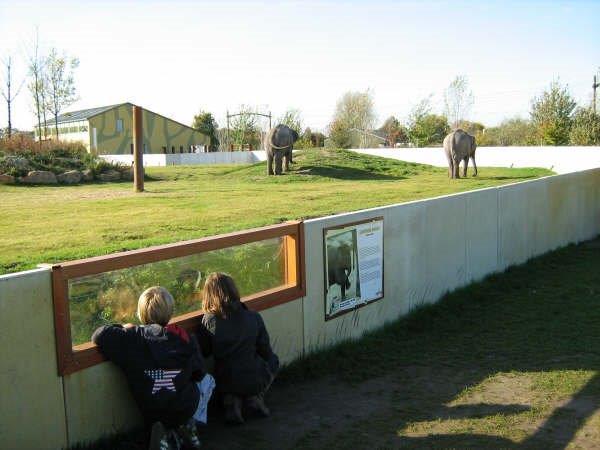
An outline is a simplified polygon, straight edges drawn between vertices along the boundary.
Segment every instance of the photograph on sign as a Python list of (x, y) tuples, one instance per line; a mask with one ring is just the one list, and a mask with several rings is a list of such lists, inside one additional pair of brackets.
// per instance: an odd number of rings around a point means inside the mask
[(328, 229), (324, 230), (325, 264), (325, 316), (326, 320), (344, 312), (351, 310), (383, 297), (383, 219), (378, 219), (361, 223)]

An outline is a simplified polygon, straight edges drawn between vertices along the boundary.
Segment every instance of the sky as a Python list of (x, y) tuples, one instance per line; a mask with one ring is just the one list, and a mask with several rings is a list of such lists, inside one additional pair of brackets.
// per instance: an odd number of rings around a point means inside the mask
[[(492, 126), (511, 116), (527, 117), (532, 99), (556, 80), (568, 85), (572, 95), (582, 104), (591, 102), (593, 75), (600, 71), (600, 1), (557, 2), (489, 1), (319, 1), (208, 2), (194, 1), (58, 1), (0, 0), (0, 59), (12, 55), (16, 81), (27, 76), (26, 57), (37, 27), (42, 51), (47, 52), (53, 47), (81, 60), (75, 76), (79, 100), (64, 111), (130, 102), (189, 125), (199, 110), (212, 112), (220, 126), (224, 126), (226, 111), (235, 112), (245, 104), (273, 114), (275, 120), (289, 108), (299, 109), (305, 126), (324, 131), (331, 120), (338, 100), (346, 91), (371, 91), (379, 124), (392, 114), (403, 121), (420, 100), (430, 95), (435, 113), (443, 112), (443, 91), (457, 75), (466, 75), (475, 100), (468, 118)], [(13, 104), (13, 127), (32, 130), (35, 120), (30, 92), (24, 87)], [(7, 126), (6, 103), (0, 105), (0, 126)]]

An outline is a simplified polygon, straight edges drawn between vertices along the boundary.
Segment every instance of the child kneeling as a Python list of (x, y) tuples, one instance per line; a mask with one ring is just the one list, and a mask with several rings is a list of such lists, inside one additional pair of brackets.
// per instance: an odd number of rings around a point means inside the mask
[(97, 344), (104, 355), (119, 366), (124, 372), (135, 400), (139, 407), (147, 425), (153, 424), (149, 448), (165, 450), (178, 447), (181, 442), (184, 447), (195, 449), (200, 448), (195, 419), (204, 414), (205, 422), (205, 409), (215, 381), (206, 373), (203, 360), (195, 339), (190, 337), (185, 330), (175, 325), (167, 325), (173, 313), (174, 301), (170, 293), (164, 288), (156, 286), (145, 290), (138, 299), (137, 315), (143, 326), (113, 324), (100, 327), (93, 334), (92, 341)]
[(225, 410), (225, 420), (230, 423), (239, 424), (243, 423), (242, 406), (250, 413), (265, 417), (270, 413), (264, 402), (263, 396), (272, 383), (279, 368), (279, 359), (271, 348), (268, 334), (261, 316), (256, 312), (248, 310), (240, 300), (239, 293), (233, 279), (229, 275), (222, 273), (212, 273), (207, 277), (203, 292), (203, 308), (204, 312), (199, 333), (200, 346), (204, 355), (213, 355), (215, 362), (214, 373), (218, 391), (223, 394)]

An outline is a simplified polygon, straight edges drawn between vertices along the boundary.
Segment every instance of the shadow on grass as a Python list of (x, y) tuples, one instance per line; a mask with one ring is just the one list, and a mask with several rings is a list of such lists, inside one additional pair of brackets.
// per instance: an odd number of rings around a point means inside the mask
[(379, 173), (366, 169), (361, 169), (350, 167), (340, 167), (323, 165), (319, 166), (315, 166), (305, 165), (298, 168), (290, 174), (295, 174), (295, 172), (329, 178), (344, 180), (370, 180), (374, 181), (391, 180), (400, 180), (408, 178), (406, 177)]

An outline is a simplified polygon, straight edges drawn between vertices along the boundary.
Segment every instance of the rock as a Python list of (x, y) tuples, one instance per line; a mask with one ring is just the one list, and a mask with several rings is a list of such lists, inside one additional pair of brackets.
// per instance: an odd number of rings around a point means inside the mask
[(114, 170), (110, 170), (105, 172), (98, 175), (98, 179), (102, 181), (117, 181), (121, 179), (121, 173), (118, 171)]
[(19, 178), (19, 182), (27, 184), (57, 184), (57, 179), (54, 173), (47, 171), (30, 171), (27, 176)]
[(86, 182), (89, 182), (94, 180), (94, 175), (92, 170), (91, 169), (87, 169), (82, 172), (82, 180)]
[(0, 184), (14, 184), (15, 180), (15, 177), (7, 174), (0, 174)]
[(129, 169), (128, 169), (121, 171), (121, 179), (124, 180), (129, 181), (133, 181), (134, 179), (134, 175), (133, 170)]
[(57, 176), (57, 179), (59, 183), (70, 184), (76, 184), (80, 182), (82, 178), (82, 174), (80, 171), (76, 170), (72, 170), (65, 172)]

